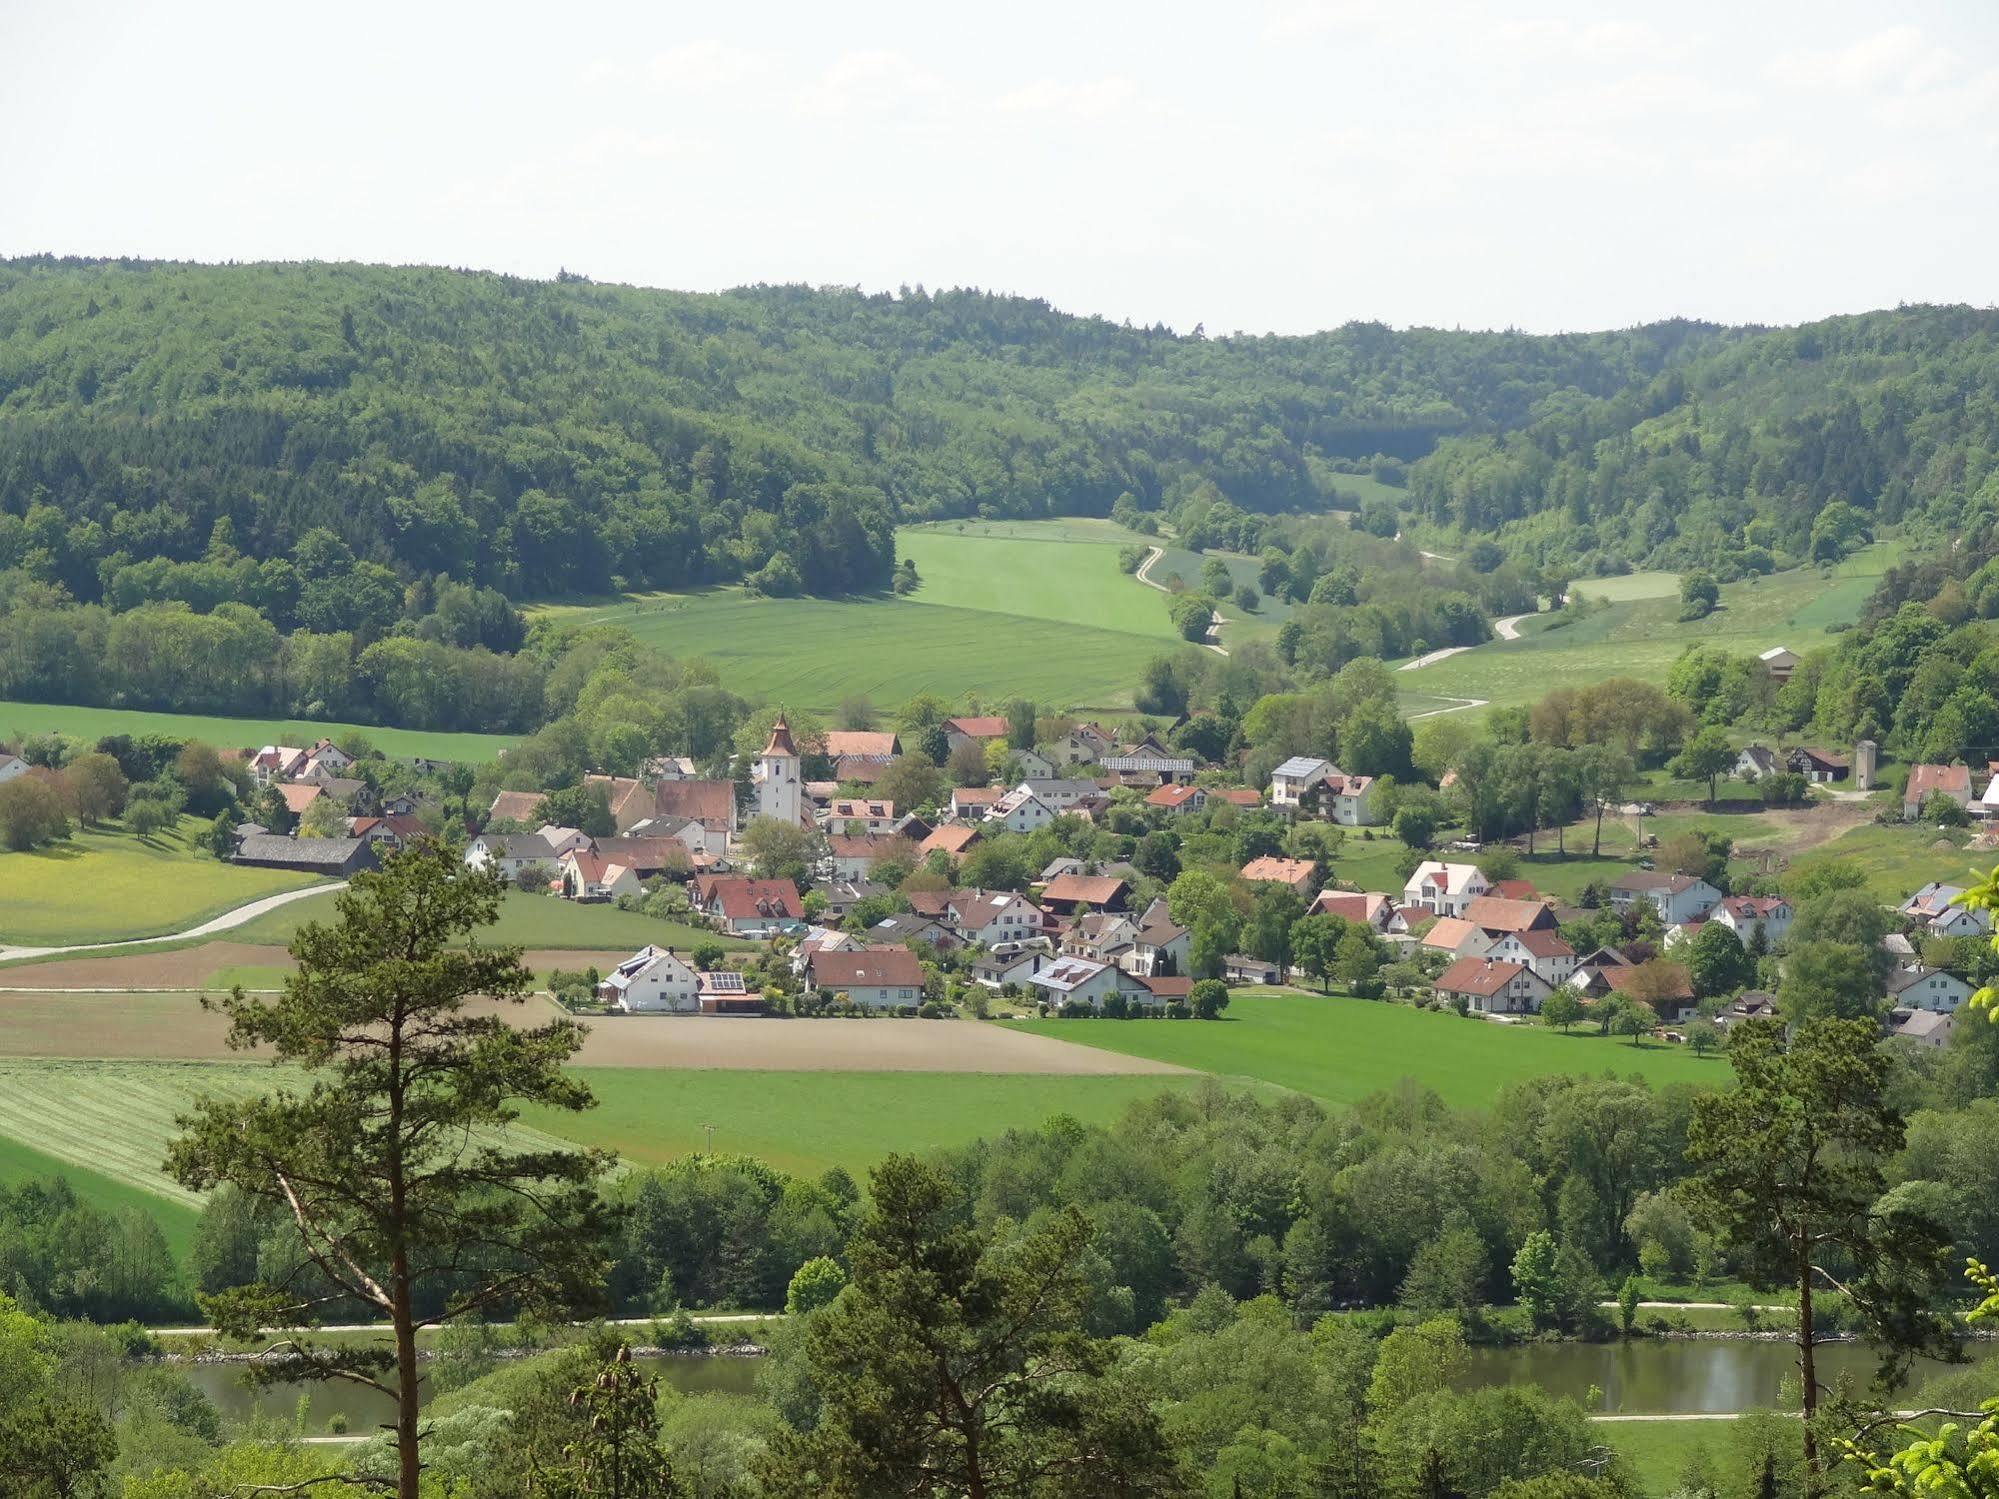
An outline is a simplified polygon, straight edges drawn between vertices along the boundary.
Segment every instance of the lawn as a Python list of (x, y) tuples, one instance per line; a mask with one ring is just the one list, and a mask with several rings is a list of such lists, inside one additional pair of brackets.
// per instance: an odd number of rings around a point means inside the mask
[(338, 737), (350, 733), (364, 734), (376, 748), (391, 756), (424, 756), (475, 762), (491, 761), (517, 736), (423, 731), (334, 722), (224, 717), (30, 702), (0, 701), (0, 735), (11, 738), (54, 731), (91, 742), (110, 734), (157, 734), (201, 740), (223, 748), (259, 747), (270, 742), (309, 746), (321, 737)]
[[(200, 1195), (167, 1178), (161, 1171), (168, 1143), (179, 1133), (177, 1117), (190, 1111), (199, 1096), (240, 1097), (298, 1081), (297, 1074), (250, 1062), (73, 1061), (39, 1059), (32, 1061), (0, 1061), (0, 1161), (20, 1145), (69, 1167), (80, 1167), (133, 1194), (130, 1201), (151, 1208), (154, 1197), (186, 1213), (199, 1207)], [(538, 1131), (522, 1127), (513, 1136), (529, 1147), (546, 1147), (551, 1141)]]
[(1510, 1083), (1551, 1074), (1642, 1074), (1654, 1083), (1685, 1082), (1721, 1084), (1728, 1077), (1726, 1061), (1698, 1058), (1681, 1046), (1654, 1043), (1638, 1047), (1582, 1030), (1564, 1034), (1533, 1024), (1502, 1026), (1400, 1004), (1304, 994), (1261, 994), (1237, 990), (1224, 1019), (1208, 1023), (1098, 1019), (1013, 1021), (1006, 1024), (1048, 1036), (1208, 1071), (1226, 1080), (1261, 1081), (1302, 1092), (1332, 1104), (1349, 1104), (1409, 1077), (1459, 1108), (1487, 1106)]
[(1136, 634), (1166, 642), (1176, 639), (1163, 597), (1120, 569), (1116, 545), (1083, 543), (1057, 535), (1001, 537), (962, 534), (927, 528), (897, 532), (898, 554), (914, 560), (921, 581), (910, 602)]
[(1729, 1429), (1726, 1422), (1695, 1422), (1653, 1420), (1602, 1422), (1594, 1427), (1596, 1437), (1627, 1459), (1642, 1494), (1661, 1497), (1673, 1491), (1697, 1445), (1706, 1447), (1711, 1457), (1718, 1459), (1726, 1452)]
[(227, 864), (189, 845), (189, 839), (206, 830), (205, 822), (184, 816), (176, 830), (145, 841), (114, 826), (79, 832), (64, 843), (36, 850), (0, 854), (0, 944), (56, 945), (117, 940), (176, 933), (259, 897), (318, 883), (311, 875)]
[(1614, 584), (1612, 605), (1580, 621), (1554, 628), (1544, 627), (1511, 642), (1494, 642), (1406, 675), (1399, 684), (1423, 693), (1485, 698), (1499, 705), (1531, 703), (1556, 684), (1577, 685), (1617, 676), (1633, 676), (1662, 683), (1673, 662), (1689, 644), (1710, 644), (1744, 655), (1781, 643), (1802, 650), (1823, 643), (1832, 628), (1853, 623), (1874, 584), (1874, 576), (1857, 569), (1885, 567), (1892, 550), (1872, 548), (1848, 560), (1849, 576), (1824, 576), (1809, 567), (1723, 586), (1721, 607), (1702, 620), (1679, 621), (1676, 583), (1668, 595), (1657, 592), (1671, 574), (1638, 574), (1577, 584), (1586, 594)]
[(1153, 618), (1143, 607), (1148, 600), (1158, 615), (1144, 634), (949, 605), (939, 589), (932, 601), (884, 596), (840, 600), (759, 598), (733, 587), (682, 595), (651, 594), (600, 607), (548, 606), (540, 614), (623, 625), (642, 641), (672, 656), (710, 660), (734, 692), (828, 713), (844, 699), (861, 695), (886, 705), (926, 692), (954, 702), (973, 690), (992, 701), (1019, 694), (1045, 704), (1105, 711), (1128, 710), (1144, 664), (1173, 644), (1162, 632), (1168, 617), (1156, 594), (1117, 572), (1109, 549), (1091, 546), (1110, 566), (1104, 590), (1130, 590), (1137, 598), (1136, 615)]
[(1618, 602), (1678, 596), (1681, 580), (1679, 573), (1660, 571), (1644, 571), (1617, 576), (1574, 580), (1570, 591), (1592, 597)]
[[(863, 1180), (867, 1169), (892, 1151), (918, 1152), (962, 1144), (1012, 1128), (1033, 1128), (1059, 1113), (1093, 1124), (1113, 1120), (1130, 1102), (1198, 1081), (1171, 1076), (799, 1071), (580, 1069), (599, 1099), (599, 1107), (579, 1116), (544, 1110), (529, 1111), (525, 1122), (551, 1134), (610, 1149), (638, 1163), (664, 1162), (708, 1148), (707, 1126), (713, 1126), (712, 1148), (719, 1153), (752, 1155), (791, 1172), (817, 1173), (837, 1164)], [(854, 1024), (919, 1024), (884, 1021)]]
[(197, 1210), (187, 1204), (167, 1201), (152, 1192), (49, 1155), (12, 1138), (0, 1137), (0, 1188), (15, 1187), (27, 1182), (62, 1176), (82, 1202), (111, 1213), (136, 1208), (158, 1221), (177, 1260), (183, 1259), (190, 1244), (198, 1216)]
[[(1879, 899), (1898, 903), (1927, 882), (1973, 883), (1984, 875), (1999, 858), (1960, 847), (1962, 835), (1945, 835), (1929, 824), (1899, 826), (1863, 824), (1799, 857), (1800, 864), (1818, 856), (1851, 859), (1866, 871), (1868, 891)], [(1952, 846), (1938, 849), (1939, 841)]]
[[(1632, 858), (1633, 844), (1628, 832), (1612, 820), (1606, 820), (1604, 831), (1605, 858), (1589, 858), (1590, 830), (1588, 823), (1568, 829), (1568, 856), (1557, 857), (1553, 833), (1544, 833), (1537, 841), (1541, 851), (1531, 858), (1522, 855), (1519, 877), (1529, 880), (1542, 893), (1572, 900), (1590, 881), (1612, 881), (1636, 868)], [(1399, 892), (1406, 882), (1398, 867), (1408, 854), (1401, 842), (1383, 836), (1367, 842), (1350, 834), (1333, 860), (1333, 879), (1366, 891)], [(1434, 858), (1465, 858), (1439, 850)]]
[[(608, 904), (582, 904), (511, 890), (504, 894), (498, 922), (478, 933), (483, 944), (591, 951), (634, 950), (649, 943), (686, 948), (712, 940), (735, 950), (752, 944), (687, 925), (665, 922)], [(306, 921), (333, 919), (332, 904), (305, 900), (270, 912), (226, 934), (232, 942), (287, 945)]]

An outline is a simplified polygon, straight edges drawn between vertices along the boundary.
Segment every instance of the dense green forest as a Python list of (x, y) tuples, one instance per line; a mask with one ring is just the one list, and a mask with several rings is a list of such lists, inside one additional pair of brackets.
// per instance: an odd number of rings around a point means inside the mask
[[(1554, 403), (1611, 399), (1745, 335), (1689, 322), (1560, 338), (1351, 326), (1310, 337), (1209, 339), (1067, 316), (1041, 302), (965, 290), (866, 296), (851, 290), (768, 287), (695, 295), (423, 269), (328, 265), (201, 266), (29, 259), (0, 265), (0, 568), (20, 564), (92, 601), (136, 562), (202, 560), (218, 531), (251, 560), (287, 559), (316, 527), (401, 577), (442, 574), (522, 597), (578, 589), (750, 578), (769, 591), (840, 592), (888, 583), (894, 521), (976, 514), (1106, 513), (1124, 493), (1145, 511), (1222, 498), (1253, 512), (1322, 508), (1342, 498), (1342, 475), (1379, 470), (1392, 483), (1447, 434), (1512, 432)], [(125, 588), (157, 594), (187, 581), (140, 575)]]

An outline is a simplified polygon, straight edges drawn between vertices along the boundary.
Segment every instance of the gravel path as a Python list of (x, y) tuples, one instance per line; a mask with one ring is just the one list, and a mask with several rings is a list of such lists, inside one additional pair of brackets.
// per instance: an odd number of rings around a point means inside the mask
[(249, 902), (201, 924), (180, 932), (127, 940), (54, 946), (0, 946), (0, 962), (18, 959), (136, 947), (154, 943), (181, 941), (215, 935), (241, 926), (263, 915), (296, 901), (319, 896), (345, 887), (345, 880), (279, 893)]
[[(1165, 593), (1171, 593), (1170, 589), (1150, 578), (1150, 569), (1163, 555), (1163, 549), (1155, 545), (1149, 547), (1147, 556), (1136, 571), (1135, 576), (1143, 585)], [(1215, 635), (1227, 622), (1217, 610), (1211, 616), (1210, 632)], [(1217, 640), (1211, 639), (1203, 643), (1207, 648), (1225, 657), (1230, 653)]]

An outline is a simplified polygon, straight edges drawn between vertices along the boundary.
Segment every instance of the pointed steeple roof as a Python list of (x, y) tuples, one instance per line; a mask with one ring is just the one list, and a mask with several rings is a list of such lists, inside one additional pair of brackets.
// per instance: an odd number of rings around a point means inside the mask
[(798, 759), (798, 753), (781, 710), (773, 723), (768, 741), (762, 752), (763, 757), (781, 755)]

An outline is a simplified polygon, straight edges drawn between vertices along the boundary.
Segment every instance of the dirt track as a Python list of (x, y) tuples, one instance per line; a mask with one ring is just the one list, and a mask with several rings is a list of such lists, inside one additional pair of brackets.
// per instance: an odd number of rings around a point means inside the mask
[[(969, 1021), (867, 1020), (786, 1020), (747, 1018), (625, 1016), (589, 1021), (577, 1064), (605, 1067), (798, 1071), (903, 1071), (1095, 1075), (1183, 1073), (1186, 1069)], [(250, 1059), (256, 1054), (229, 1051), (224, 1017), (201, 1010), (196, 993), (87, 994), (72, 992), (0, 993), (0, 1058), (48, 1058), (194, 1060)], [(551, 1001), (536, 998), (521, 1005), (488, 1006), (516, 1023), (536, 1024), (561, 1014)]]

